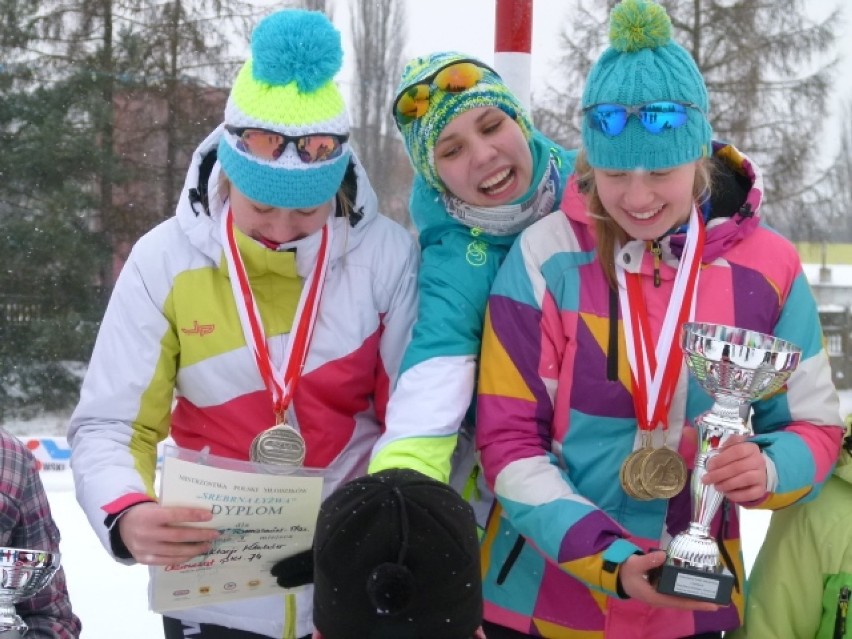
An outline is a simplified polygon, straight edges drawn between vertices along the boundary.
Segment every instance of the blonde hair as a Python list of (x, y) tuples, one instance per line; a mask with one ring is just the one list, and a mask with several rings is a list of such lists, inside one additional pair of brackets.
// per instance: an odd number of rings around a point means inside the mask
[[(612, 289), (617, 289), (617, 281), (615, 271), (615, 251), (617, 245), (626, 243), (629, 238), (624, 231), (607, 212), (598, 193), (594, 177), (594, 168), (589, 164), (586, 152), (581, 149), (575, 163), (575, 172), (580, 191), (585, 195), (588, 214), (593, 219), (598, 256), (607, 281)], [(693, 186), (693, 196), (699, 206), (710, 198), (712, 178), (712, 168), (709, 158), (703, 157), (697, 161), (695, 180)]]

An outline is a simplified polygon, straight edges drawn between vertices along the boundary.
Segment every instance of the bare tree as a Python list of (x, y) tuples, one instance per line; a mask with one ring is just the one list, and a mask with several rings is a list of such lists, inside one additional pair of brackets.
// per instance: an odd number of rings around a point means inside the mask
[[(815, 19), (810, 15), (803, 0), (695, 0), (688, 2), (661, 0), (672, 20), (675, 39), (691, 53), (705, 77), (710, 95), (710, 117), (716, 138), (731, 141), (764, 168), (767, 205), (763, 210), (766, 219), (794, 237), (805, 239), (814, 230), (805, 225), (808, 217), (800, 214), (804, 206), (812, 207), (825, 200), (820, 185), (827, 175), (813, 170), (822, 127), (827, 115), (836, 63), (840, 4), (825, 18)], [(560, 87), (552, 87), (545, 96), (546, 106), (535, 113), (541, 128), (572, 147), (578, 142), (578, 104), (589, 67), (606, 45), (608, 13), (615, 1), (575, 0), (567, 14), (570, 18), (561, 39), (565, 77)]]
[(533, 114), (536, 125), (551, 138), (569, 148), (575, 148), (580, 145), (579, 108), (586, 76), (597, 57), (607, 45), (607, 23), (609, 12), (619, 0), (609, 0), (605, 3), (581, 0), (574, 0), (566, 9), (566, 25), (559, 37), (559, 47), (562, 53), (555, 68), (559, 70), (554, 75), (554, 80), (549, 82), (543, 96), (535, 96)]
[(408, 224), (407, 197), (411, 173), (405, 174), (408, 164), (391, 116), (391, 104), (402, 67), (402, 55), (407, 24), (405, 3), (397, 0), (353, 0), (350, 4), (352, 37), (355, 56), (355, 80), (350, 107), (353, 117), (353, 144), (368, 172), (375, 188), (384, 213), (404, 223)]
[(156, 204), (161, 208), (153, 217), (154, 221), (171, 216), (184, 179), (183, 170), (188, 162), (188, 155), (200, 139), (221, 121), (226, 94), (224, 90), (215, 91), (211, 87), (226, 87), (232, 82), (239, 65), (245, 60), (245, 52), (234, 44), (248, 42), (250, 31), (264, 10), (242, 0), (163, 0), (146, 4), (146, 10), (141, 12), (137, 27), (125, 35), (122, 41), (122, 51), (137, 74), (133, 89), (137, 95), (147, 94), (149, 100), (162, 105), (158, 112), (129, 124), (130, 132), (144, 137), (156, 136), (161, 142), (154, 158), (134, 157), (136, 168), (150, 168), (153, 185), (158, 185), (160, 194)]
[(326, 14), (329, 18), (333, 18), (333, 2), (328, 2), (328, 0), (300, 0), (297, 4), (306, 10), (319, 11)]
[(852, 241), (852, 189), (852, 97), (843, 104), (839, 118), (839, 149), (829, 173), (830, 177), (826, 200), (830, 203), (825, 216), (829, 221), (829, 225), (824, 234), (825, 240), (840, 241)]

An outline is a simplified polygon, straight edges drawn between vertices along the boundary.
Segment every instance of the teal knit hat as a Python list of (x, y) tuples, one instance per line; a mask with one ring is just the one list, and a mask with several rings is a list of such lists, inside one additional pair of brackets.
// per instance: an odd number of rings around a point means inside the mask
[(702, 76), (690, 54), (671, 39), (671, 22), (664, 8), (649, 0), (623, 0), (611, 11), (609, 37), (611, 46), (603, 52), (588, 74), (582, 101), (582, 109), (593, 105), (610, 103), (632, 106), (654, 101), (673, 101), (693, 104), (699, 108), (686, 108), (688, 121), (681, 127), (666, 129), (657, 134), (649, 133), (635, 116), (630, 116), (623, 131), (611, 137), (590, 126), (585, 115), (582, 119), (582, 140), (590, 165), (596, 168), (619, 170), (659, 170), (691, 162), (710, 154), (712, 132), (707, 116), (709, 105), (708, 93)]
[[(286, 8), (268, 16), (257, 25), (252, 34), (250, 59), (243, 65), (232, 88), (225, 110), (225, 125), (236, 129), (257, 127), (290, 136), (324, 133), (348, 135), (350, 126), (344, 101), (332, 78), (341, 69), (343, 52), (339, 33), (322, 13)], [(224, 172), (236, 187), (250, 199), (266, 205), (288, 208), (304, 208), (316, 206), (330, 200), (340, 187), (350, 158), (349, 142), (344, 143), (342, 153), (333, 159), (306, 164), (301, 161), (293, 144), (288, 143), (279, 158), (268, 161), (251, 155), (242, 150), (238, 136), (225, 130), (219, 144), (218, 158)]]
[(532, 137), (533, 125), (524, 107), (504, 83), (498, 74), (475, 58), (458, 52), (439, 52), (413, 59), (405, 66), (397, 92), (397, 97), (415, 85), (431, 80), (438, 71), (456, 62), (470, 61), (483, 68), (483, 75), (476, 85), (461, 92), (448, 92), (431, 85), (428, 101), (428, 107), (421, 117), (412, 119), (400, 118), (395, 111), (394, 117), (403, 139), (408, 156), (415, 171), (420, 174), (429, 185), (441, 193), (445, 192), (446, 188), (437, 173), (434, 160), (434, 150), (437, 140), (445, 126), (456, 116), (473, 108), (491, 106), (499, 108), (515, 120), (528, 140)]

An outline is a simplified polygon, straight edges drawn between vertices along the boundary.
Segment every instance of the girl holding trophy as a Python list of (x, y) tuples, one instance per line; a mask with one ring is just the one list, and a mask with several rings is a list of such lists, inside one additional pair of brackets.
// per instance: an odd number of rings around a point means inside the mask
[[(322, 13), (284, 9), (265, 18), (253, 31), (251, 57), (238, 74), (227, 102), (224, 121), (197, 149), (175, 215), (138, 240), (113, 291), (69, 430), (78, 499), (106, 549), (121, 562), (165, 566), (177, 564), (207, 551), (217, 532), (188, 525), (212, 517), (207, 510), (160, 506), (153, 490), (158, 443), (170, 435), (178, 446), (239, 460), (278, 461), (267, 453), (288, 449), (295, 454), (284, 461), (327, 470), (324, 492), (365, 472), (371, 449), (381, 433), (386, 402), (416, 313), (416, 252), (408, 231), (378, 213), (376, 196), (349, 143), (349, 124), (345, 104), (333, 78), (343, 62), (340, 35)], [(167, 638), (207, 638), (308, 637), (312, 634), (311, 588), (297, 593), (180, 610), (163, 619)]]
[[(624, 0), (611, 11), (610, 46), (590, 69), (582, 100), (582, 149), (560, 210), (524, 231), (504, 262), (491, 293), (483, 342), (476, 437), (486, 479), (498, 498), (483, 539), (485, 631), (489, 638), (573, 636), (664, 639), (715, 638), (741, 624), (744, 604), (744, 577), (736, 506), (777, 509), (814, 495), (830, 473), (842, 438), (838, 401), (823, 346), (816, 307), (792, 244), (759, 222), (763, 183), (757, 166), (731, 146), (712, 142), (707, 87), (691, 55), (671, 39), (671, 23), (663, 7), (649, 0)], [(778, 337), (801, 348), (801, 359), (784, 388), (752, 405), (754, 436), (732, 435), (707, 464), (700, 486), (711, 486), (728, 499), (709, 526), (734, 581), (731, 606), (657, 592), (654, 573), (664, 562), (669, 541), (688, 527), (693, 499), (689, 485), (698, 439), (693, 425), (712, 400), (688, 374), (681, 350), (681, 327), (688, 322), (727, 325)]]

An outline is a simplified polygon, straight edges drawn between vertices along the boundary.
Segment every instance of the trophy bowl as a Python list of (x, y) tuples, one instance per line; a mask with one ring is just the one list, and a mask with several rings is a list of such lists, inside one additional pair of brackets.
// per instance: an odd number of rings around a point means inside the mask
[(773, 393), (781, 387), (799, 363), (802, 350), (790, 342), (765, 333), (718, 324), (698, 323), (688, 323), (683, 326), (682, 345), (687, 366), (695, 379), (712, 397), (727, 396), (737, 399), (737, 403), (750, 402)]
[(40, 550), (0, 547), (0, 633), (13, 630), (23, 635), (27, 630), (27, 625), (16, 612), (15, 604), (34, 595), (50, 582), (60, 565), (61, 553)]

